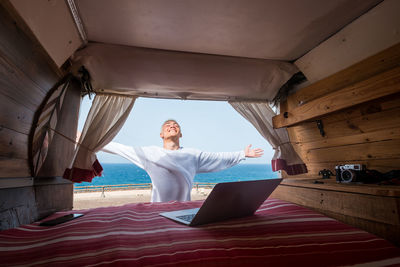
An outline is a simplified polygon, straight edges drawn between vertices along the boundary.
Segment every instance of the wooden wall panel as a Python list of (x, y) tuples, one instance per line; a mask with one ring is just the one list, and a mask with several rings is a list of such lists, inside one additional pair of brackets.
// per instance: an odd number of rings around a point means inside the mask
[[(384, 172), (400, 169), (400, 93), (394, 91), (389, 95), (359, 103), (348, 108), (334, 112), (329, 111), (323, 112), (312, 120), (302, 122), (288, 128), (290, 140), (296, 151), (305, 162), (309, 173), (290, 177), (283, 171), (282, 176), (286, 178), (275, 192), (273, 196), (315, 209), (330, 216), (378, 235), (400, 245), (400, 189), (394, 185), (390, 188), (380, 185), (360, 185), (356, 184), (346, 185), (336, 183), (335, 174), (330, 180), (319, 179), (320, 184), (315, 184), (316, 179), (321, 178), (318, 174), (320, 170), (328, 169), (335, 173), (335, 166), (342, 164), (365, 164), (367, 168)], [(364, 93), (375, 93), (380, 94), (381, 89), (384, 93), (390, 86), (399, 86), (399, 78), (397, 74), (388, 79), (387, 73), (397, 72), (400, 65), (400, 44), (301, 90), (288, 98), (288, 102), (283, 104), (281, 112), (286, 111), (290, 113), (291, 109), (299, 110), (298, 105), (300, 101), (318, 104), (319, 99), (324, 99), (324, 94), (329, 93), (333, 95), (344, 87), (351, 88), (352, 84), (364, 85), (370, 88)], [(384, 86), (376, 86), (372, 76), (377, 77), (385, 77)], [(329, 99), (333, 101), (351, 103), (353, 97), (349, 96), (345, 99), (339, 97)], [(315, 120), (321, 120), (325, 136), (321, 135)]]
[(296, 186), (281, 185), (273, 193), (271, 197), (279, 198), (305, 206), (316, 210), (327, 215), (365, 230), (378, 235), (400, 246), (400, 197), (385, 197), (366, 194), (319, 189)]
[[(16, 67), (0, 57), (0, 94), (9, 98), (10, 98), (20, 105), (25, 107), (34, 113), (43, 100), (46, 94), (43, 89), (37, 86), (33, 81), (28, 78), (19, 70)], [(50, 90), (51, 88), (46, 89)]]
[(320, 97), (302, 105), (275, 116), (272, 119), (274, 128), (278, 128), (290, 126), (335, 112), (363, 103), (377, 99), (400, 92), (400, 67), (387, 71), (355, 84), (338, 90), (329, 94)]
[(5, 56), (10, 59), (11, 62), (28, 77), (41, 88), (46, 89), (50, 89), (59, 79), (62, 74), (56, 65), (41, 46), (39, 42), (17, 13), (12, 5), (7, 1), (1, 1), (0, 16), (0, 32), (1, 36), (6, 36), (6, 38), (0, 38), (0, 55)]
[(26, 177), (31, 176), (29, 165), (29, 163), (27, 159), (22, 159), (3, 157), (0, 156), (0, 177)]
[[(68, 210), (72, 208), (73, 186), (71, 182), (58, 178), (50, 177), (44, 182), (37, 183), (37, 178), (32, 179), (34, 183), (27, 184), (15, 182), (31, 176), (31, 172), (28, 159), (29, 139), (34, 119), (39, 108), (45, 97), (62, 75), (62, 71), (58, 69), (48, 56), (21, 19), (17, 15), (8, 1), (0, 1), (0, 145), (0, 180), (2, 184), (0, 191), (0, 230), (12, 228), (24, 224), (30, 223), (57, 210)], [(79, 100), (78, 103), (73, 103), (74, 111), (79, 105)]]
[[(320, 117), (324, 127), (325, 135), (326, 136), (322, 137), (315, 121), (302, 123), (296, 126), (288, 128), (290, 139), (295, 149), (308, 166), (309, 173), (298, 177), (318, 177), (319, 170), (326, 169), (330, 169), (333, 173), (335, 165), (349, 163), (357, 163), (366, 164), (368, 168), (384, 172), (400, 168), (400, 94), (393, 94), (393, 95), (358, 105), (348, 109)], [(289, 177), (284, 173), (284, 177)]]
[(41, 185), (35, 185), (35, 194), (38, 211), (38, 215), (39, 219), (48, 216), (57, 211), (64, 210), (71, 210), (73, 207), (73, 183), (63, 183), (65, 184)]
[(399, 66), (400, 58), (400, 44), (397, 44), (379, 53), (368, 58), (324, 79), (298, 91), (288, 97), (287, 102), (281, 107), (281, 113), (292, 109), (326, 94), (330, 93), (347, 86), (364, 80), (370, 77)]
[[(379, 159), (357, 160), (351, 162), (357, 164), (364, 164), (369, 169), (376, 170), (382, 172), (387, 172), (388, 170), (392, 170), (399, 169), (400, 163), (400, 158), (392, 158), (388, 159)], [(284, 177), (297, 178), (302, 178), (306, 177), (311, 178), (321, 178), (319, 171), (323, 169), (329, 169), (334, 173), (335, 166), (339, 164), (343, 164), (343, 161), (339, 161), (335, 162), (317, 163), (309, 162), (307, 164), (308, 173), (294, 176), (286, 176)], [(335, 179), (335, 177), (332, 178)]]
[(331, 162), (339, 162), (348, 163), (357, 160), (379, 159), (383, 159), (400, 158), (400, 140), (386, 140), (384, 141), (372, 142), (357, 144), (353, 144), (349, 145), (326, 148), (314, 149), (308, 150), (305, 156), (308, 162), (318, 163)]
[(0, 107), (0, 114), (2, 114), (0, 117), (0, 123), (1, 127), (5, 127), (5, 124), (9, 128), (21, 133), (29, 134), (32, 125), (34, 114), (34, 112), (21, 105), (13, 99), (3, 95), (1, 97), (2, 99)]
[(28, 137), (30, 133), (34, 116), (46, 95), (61, 77), (61, 72), (55, 65), (44, 51), (32, 34), (7, 1), (2, 1), (0, 7), (0, 112), (0, 167), (1, 165), (0, 177), (23, 177), (30, 176), (30, 169), (28, 161)]
[(2, 189), (0, 196), (0, 230), (5, 229), (17, 227), (21, 224), (26, 224), (30, 223), (38, 218), (37, 209), (35, 199), (35, 193), (33, 187), (24, 187), (22, 188), (16, 188)]
[(301, 205), (314, 209), (329, 216), (387, 239), (395, 244), (400, 245), (400, 226), (398, 222), (399, 202), (399, 198), (385, 198), (370, 196), (365, 196), (353, 193), (334, 192), (333, 194), (330, 192), (306, 188), (298, 188), (287, 186), (281, 186), (273, 193), (273, 197), (287, 200), (292, 202), (296, 202)]
[(387, 98), (367, 103), (362, 105), (329, 115), (318, 118), (323, 122), (325, 137), (321, 136), (315, 121), (309, 122), (305, 122), (297, 126), (289, 127), (288, 129), (290, 136), (292, 142), (304, 143), (316, 141), (326, 140), (339, 137), (348, 137), (353, 135), (377, 131), (385, 129), (396, 128), (400, 126), (400, 94), (396, 94)]
[(1, 135), (0, 144), (0, 157), (4, 157), (20, 159), (28, 159), (28, 135), (21, 133), (5, 128), (0, 128), (0, 137)]

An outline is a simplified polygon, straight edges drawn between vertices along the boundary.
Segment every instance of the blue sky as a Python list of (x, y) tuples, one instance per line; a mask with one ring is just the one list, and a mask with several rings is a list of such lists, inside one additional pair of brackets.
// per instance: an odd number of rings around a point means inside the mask
[[(244, 149), (247, 144), (252, 144), (254, 148), (258, 147), (264, 149), (264, 156), (257, 159), (247, 159), (244, 163), (265, 163), (269, 164), (274, 152), (270, 145), (258, 132), (254, 127), (231, 107), (229, 103), (220, 101), (171, 100), (148, 98), (138, 98), (135, 103), (130, 115), (118, 135), (114, 139), (114, 141), (135, 147), (155, 145), (162, 146), (162, 140), (159, 135), (161, 124), (168, 119), (174, 119), (180, 123), (183, 135), (180, 145), (184, 147), (191, 147), (206, 151), (215, 152), (236, 151)], [(102, 152), (97, 153), (100, 162), (105, 163), (128, 163), (128, 161), (120, 157)], [(79, 124), (79, 129), (83, 129), (84, 121), (90, 108), (91, 102), (86, 96), (82, 103)]]

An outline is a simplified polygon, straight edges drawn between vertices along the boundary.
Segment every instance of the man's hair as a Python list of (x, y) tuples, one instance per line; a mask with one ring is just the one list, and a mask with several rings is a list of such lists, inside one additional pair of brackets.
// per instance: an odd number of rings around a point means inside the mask
[(174, 122), (178, 124), (180, 128), (180, 126), (179, 123), (174, 119), (167, 119), (166, 122), (165, 120), (161, 126), (160, 132), (162, 132), (163, 128), (164, 125), (169, 122)]

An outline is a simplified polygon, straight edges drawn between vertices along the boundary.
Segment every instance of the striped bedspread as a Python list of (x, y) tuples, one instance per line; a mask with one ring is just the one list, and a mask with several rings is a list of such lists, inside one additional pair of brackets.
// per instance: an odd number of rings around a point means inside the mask
[[(0, 266), (103, 266), (107, 265), (120, 266), (354, 266), (393, 266), (400, 265), (400, 250), (382, 239), (302, 207), (276, 199), (268, 199), (260, 208), (254, 216), (196, 227), (188, 227), (159, 216), (159, 212), (187, 208), (195, 208), (201, 205), (202, 201), (184, 202), (152, 203), (131, 204), (118, 207), (100, 208), (80, 211), (84, 216), (69, 222), (51, 227), (40, 227), (39, 222), (13, 229), (0, 232)], [(60, 212), (47, 219), (65, 215), (71, 212)]]

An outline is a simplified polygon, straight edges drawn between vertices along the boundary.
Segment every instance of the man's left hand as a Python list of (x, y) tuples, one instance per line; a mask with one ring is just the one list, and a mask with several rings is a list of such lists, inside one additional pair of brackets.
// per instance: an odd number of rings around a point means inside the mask
[(257, 158), (262, 156), (264, 151), (261, 149), (260, 148), (252, 149), (251, 148), (252, 145), (251, 144), (247, 146), (244, 151), (245, 152), (245, 156), (251, 158)]

